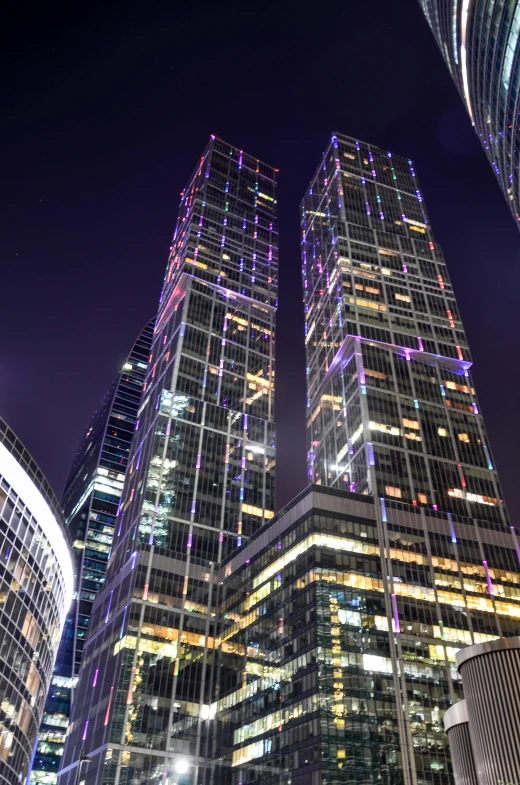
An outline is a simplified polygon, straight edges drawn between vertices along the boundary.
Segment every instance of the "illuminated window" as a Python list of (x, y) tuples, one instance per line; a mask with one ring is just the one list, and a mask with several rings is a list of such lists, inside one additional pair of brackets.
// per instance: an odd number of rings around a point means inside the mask
[(274, 517), (274, 512), (270, 510), (264, 509), (248, 504), (243, 503), (242, 508), (243, 512), (260, 517), (265, 517), (266, 519), (270, 519)]
[(407, 302), (411, 302), (411, 298), (407, 295), (399, 294), (401, 293), (397, 293), (396, 292), (395, 297), (397, 300), (401, 300)]
[(365, 368), (365, 375), (368, 376), (384, 380), (385, 380), (389, 377), (387, 375), (381, 372), (380, 372)]
[(383, 311), (387, 311), (386, 305), (382, 304), (372, 301), (359, 298), (352, 297), (348, 297), (348, 302), (351, 304), (356, 304), (360, 307), (363, 307), (375, 310)]
[(447, 429), (443, 427), (438, 427), (437, 432), (438, 430), (438, 435), (443, 436), (441, 437), (446, 437), (448, 436)]
[(447, 388), (452, 390), (456, 390), (465, 393), (469, 394), (469, 390), (468, 386), (461, 384), (459, 384), (450, 380), (447, 380), (443, 382)]
[(462, 442), (466, 443), (470, 443), (470, 439), (467, 433), (458, 433), (458, 439)]
[(398, 427), (387, 425), (382, 423), (378, 423), (370, 421), (369, 424), (369, 429), (379, 431), (390, 435), (397, 436), (401, 435), (401, 431)]
[(428, 500), (426, 494), (422, 493), (418, 493), (418, 500), (423, 504), (427, 504), (428, 502)]
[(366, 670), (389, 674), (392, 673), (392, 664), (391, 660), (377, 655), (363, 654), (363, 668)]
[(409, 419), (407, 418), (402, 418), (402, 422), (405, 427), (413, 429), (419, 430), (420, 426), (418, 421)]
[(396, 498), (400, 498), (402, 497), (402, 493), (400, 488), (392, 486), (385, 486), (385, 491), (388, 496), (392, 496)]

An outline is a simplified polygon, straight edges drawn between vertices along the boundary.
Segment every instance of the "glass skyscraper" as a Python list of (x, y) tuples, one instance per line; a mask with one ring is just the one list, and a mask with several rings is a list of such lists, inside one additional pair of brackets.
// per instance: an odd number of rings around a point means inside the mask
[[(216, 673), (212, 665), (217, 636), (220, 562), (274, 515), (275, 432), (274, 427), (274, 338), (277, 291), (276, 170), (212, 136), (183, 194), (160, 302), (142, 404), (139, 411), (106, 580), (94, 603), (60, 776), (61, 785), (73, 784), (78, 773), (85, 783), (168, 783), (175, 778), (198, 782), (203, 775)], [(77, 768), (82, 751), (91, 758)]]
[(40, 729), (38, 746), (31, 771), (30, 782), (51, 785), (57, 782), (57, 772), (60, 765), (73, 695), (79, 671), (93, 603), (97, 592), (103, 583), (119, 504), (152, 343), (154, 324), (153, 319), (141, 332), (127, 360), (104, 397), (83, 438), (72, 466), (62, 500), (66, 525), (73, 543), (74, 574), (75, 588), (73, 601), (68, 610), (65, 627), (58, 653)]
[[(441, 696), (454, 698), (454, 683), (448, 672), (453, 646), (485, 639), (489, 636), (518, 634), (520, 627), (520, 585), (518, 535), (509, 522), (471, 374), (471, 355), (442, 253), (434, 238), (412, 161), (339, 134), (333, 134), (302, 203), (302, 250), (307, 352), (309, 480), (313, 483), (373, 497), (375, 522), (367, 540), (374, 539), (381, 567), (360, 559), (360, 571), (380, 581), (388, 629), (384, 668), (391, 666), (395, 696), (395, 730), (399, 728), (401, 764), (405, 783), (436, 781), (447, 768), (446, 741), (435, 717), (442, 708)], [(432, 669), (432, 646), (446, 666)], [(371, 582), (354, 578), (352, 585), (368, 587)], [(369, 593), (357, 595), (361, 604), (369, 602)], [(364, 542), (359, 552), (369, 554), (372, 547)]]
[(466, 107), (516, 221), (520, 223), (520, 192), (519, 171), (520, 149), (520, 127), (518, 121), (520, 94), (520, 3), (516, 0), (420, 0), (423, 10)]
[(18, 785), (24, 782), (29, 770), (60, 638), (73, 591), (73, 571), (71, 554), (59, 503), (47, 481), (27, 450), (4, 421), (0, 418), (0, 782), (4, 785)]
[(334, 133), (302, 203), (302, 248), (308, 384), (309, 487), (222, 564), (218, 664), (210, 752), (213, 784), (344, 785), (358, 782), (391, 785), (444, 785), (452, 780), (452, 767), (442, 715), (463, 694), (455, 658), (459, 648), (520, 632), (520, 536), (508, 519), (471, 376), (471, 357), (444, 260), (434, 238), (412, 161)]

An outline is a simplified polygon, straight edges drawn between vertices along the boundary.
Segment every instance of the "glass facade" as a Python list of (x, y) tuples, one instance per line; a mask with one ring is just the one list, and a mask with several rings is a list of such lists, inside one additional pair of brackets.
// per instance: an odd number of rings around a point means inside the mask
[(353, 783), (434, 783), (444, 785), (453, 780), (448, 740), (443, 728), (443, 714), (461, 695), (462, 685), (456, 668), (455, 653), (470, 643), (486, 641), (520, 629), (520, 577), (518, 559), (508, 528), (500, 530), (461, 516), (392, 502), (382, 506), (377, 497), (313, 485), (299, 496), (222, 568), (221, 635), (218, 690), (210, 713), (215, 717), (212, 750), (214, 783), (317, 785)]
[(73, 572), (71, 555), (59, 504), (43, 475), (25, 448), (4, 421), (0, 419), (0, 742), (0, 782), (19, 785), (28, 774), (60, 638), (73, 590)]
[(82, 766), (81, 777), (87, 784), (171, 783), (174, 779), (198, 782), (203, 776), (215, 674), (213, 654), (217, 635), (218, 564), (274, 515), (275, 432), (274, 427), (274, 337), (277, 291), (276, 170), (213, 136), (182, 196), (163, 287), (148, 369), (105, 583), (95, 600), (59, 779), (62, 785), (73, 784), (82, 749), (92, 759)]
[(68, 611), (39, 733), (38, 745), (31, 772), (30, 782), (52, 785), (57, 782), (57, 775), (70, 716), (71, 704), (79, 671), (94, 599), (104, 580), (126, 469), (152, 343), (154, 324), (153, 319), (141, 332), (125, 364), (104, 397), (87, 430), (78, 450), (67, 481), (62, 502), (65, 516), (65, 522), (73, 543), (75, 589), (72, 603)]
[[(452, 646), (492, 636), (518, 634), (519, 562), (518, 534), (509, 522), (471, 375), (471, 356), (443, 257), (433, 235), (412, 161), (339, 134), (334, 133), (302, 203), (302, 249), (307, 355), (309, 480), (316, 484), (372, 497), (377, 545), (388, 628), (396, 634), (388, 636), (396, 699), (395, 710), (404, 783), (441, 781), (449, 765), (442, 727), (427, 718), (434, 703), (442, 714), (439, 692), (454, 699), (452, 677), (423, 675), (434, 645), (446, 663), (453, 661)], [(400, 514), (422, 522), (422, 531), (400, 522)]]
[(457, 86), (516, 221), (520, 222), (520, 183), (519, 179), (520, 131), (518, 116), (520, 109), (520, 2), (516, 0), (420, 0), (423, 10), (454, 80)]

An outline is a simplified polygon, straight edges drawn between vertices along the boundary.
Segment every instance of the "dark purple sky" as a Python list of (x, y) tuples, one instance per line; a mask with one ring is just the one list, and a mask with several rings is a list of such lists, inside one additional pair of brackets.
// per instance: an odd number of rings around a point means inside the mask
[(2, 19), (1, 44), (3, 95), (0, 128), (1, 170), (0, 263), (0, 412), (26, 444), (60, 494), (75, 451), (90, 417), (140, 329), (155, 311), (181, 192), (211, 132), (280, 168), (280, 302), (277, 351), (278, 487), (279, 505), (284, 504), (305, 485), (304, 364), (299, 248), (299, 202), (333, 128), (414, 159), (436, 236), (443, 247), (473, 352), (476, 383), (510, 510), (515, 520), (520, 512), (517, 451), (520, 439), (519, 388), (520, 237), (416, 1), (352, 0), (343, 3), (261, 2), (79, 2), (61, 6), (21, 2)]

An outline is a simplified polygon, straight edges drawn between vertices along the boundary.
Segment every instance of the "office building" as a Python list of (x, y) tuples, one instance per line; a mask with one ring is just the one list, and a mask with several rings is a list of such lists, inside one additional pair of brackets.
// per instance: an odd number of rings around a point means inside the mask
[[(462, 646), (520, 632), (520, 579), (518, 534), (509, 521), (471, 374), (471, 355), (444, 259), (433, 235), (413, 162), (339, 134), (333, 134), (304, 198), (302, 209), (302, 250), (307, 352), (309, 481), (319, 485), (369, 497), (373, 504), (373, 528), (353, 537), (360, 557), (356, 568), (348, 555), (349, 570), (334, 569), (345, 576), (326, 588), (346, 613), (367, 603), (375, 615), (386, 617), (373, 641), (362, 623), (358, 631), (373, 658), (371, 666), (336, 677), (332, 661), (327, 676), (342, 695), (330, 718), (331, 733), (348, 711), (348, 701), (378, 678), (386, 682), (373, 690), (395, 696), (395, 705), (381, 732), (394, 738), (395, 777), (408, 784), (445, 781), (451, 767), (441, 715), (461, 688), (454, 667), (456, 649)], [(367, 773), (384, 762), (366, 751)], [(330, 640), (340, 659), (348, 654), (342, 643), (340, 638)], [(339, 599), (346, 581), (354, 591), (344, 606)], [(373, 723), (381, 722), (374, 708)]]
[(520, 91), (520, 3), (515, 0), (420, 0), (422, 8), (457, 87), (516, 222), (520, 222), (520, 185), (519, 181), (520, 129), (518, 122)]
[[(215, 673), (212, 666), (217, 627), (218, 566), (224, 557), (243, 544), (274, 512), (275, 437), (273, 416), (275, 315), (277, 303), (276, 171), (239, 149), (212, 137), (183, 194), (162, 292), (149, 365), (105, 582), (95, 600), (59, 780), (62, 785), (72, 785), (77, 775), (86, 783), (164, 783), (185, 777), (198, 782), (203, 775)], [(77, 768), (83, 751), (90, 759)]]
[(103, 582), (113, 536), (114, 525), (120, 498), (152, 343), (154, 324), (152, 320), (141, 332), (120, 372), (105, 395), (82, 440), (67, 481), (62, 502), (66, 525), (72, 541), (75, 583), (74, 599), (69, 609), (40, 729), (38, 745), (31, 772), (30, 782), (54, 785), (61, 760), (73, 695), (79, 671), (94, 599)]
[(520, 626), (519, 573), (495, 567), (508, 558), (509, 533), (480, 527), (479, 538), (495, 593), (488, 593), (482, 561), (476, 551), (474, 522), (459, 515), (454, 522), (431, 508), (389, 504), (382, 519), (379, 514), (381, 503), (376, 497), (312, 484), (222, 566), (221, 627), (217, 687), (211, 714), (215, 718), (208, 756), (212, 761), (213, 775), (207, 782), (249, 785), (260, 782), (297, 785), (321, 785), (325, 783), (443, 783), (452, 781), (449, 749), (443, 726), (443, 714), (462, 693), (455, 660), (457, 651), (473, 640), (487, 641), (498, 635), (499, 625)]
[(4, 785), (18, 785), (25, 780), (29, 770), (64, 621), (72, 598), (73, 586), (72, 560), (59, 503), (44, 476), (24, 446), (4, 421), (0, 419), (0, 707), (0, 782)]

